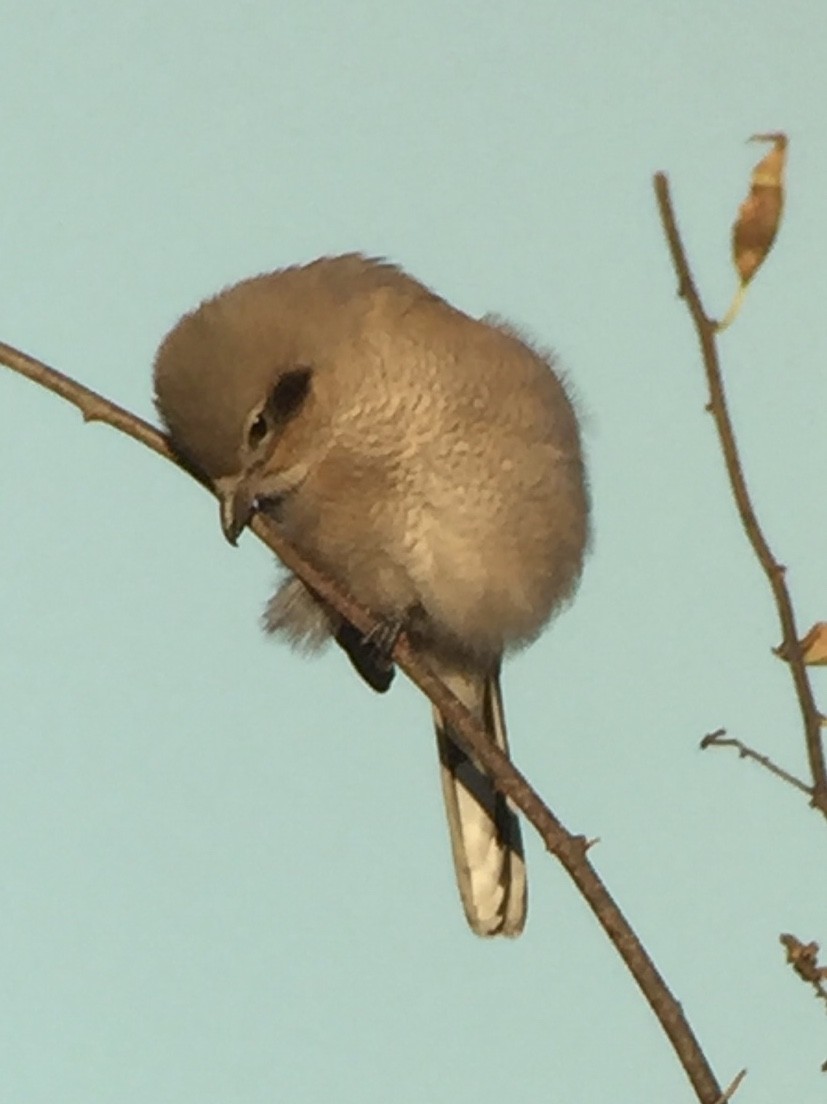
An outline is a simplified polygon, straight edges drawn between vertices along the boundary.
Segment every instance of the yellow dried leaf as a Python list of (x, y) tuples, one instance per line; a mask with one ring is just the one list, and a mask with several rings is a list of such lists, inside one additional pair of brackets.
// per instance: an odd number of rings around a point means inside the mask
[(776, 238), (784, 205), (784, 173), (788, 140), (783, 132), (752, 135), (750, 141), (770, 141), (774, 146), (755, 167), (752, 174), (750, 192), (742, 204), (732, 230), (732, 251), (734, 264), (740, 279), (739, 287), (725, 316), (716, 326), (718, 333), (728, 327), (739, 312), (749, 283), (765, 259)]
[[(827, 665), (827, 622), (820, 621), (814, 624), (804, 637), (798, 642), (804, 663), (811, 666), (820, 665)], [(784, 660), (788, 660), (787, 650), (783, 644), (772, 650), (778, 657)]]
[(774, 146), (756, 166), (752, 173), (750, 193), (742, 204), (732, 231), (732, 247), (734, 263), (743, 285), (750, 281), (765, 259), (777, 235), (784, 203), (784, 171), (788, 138), (782, 133), (754, 135), (750, 141), (772, 141)]

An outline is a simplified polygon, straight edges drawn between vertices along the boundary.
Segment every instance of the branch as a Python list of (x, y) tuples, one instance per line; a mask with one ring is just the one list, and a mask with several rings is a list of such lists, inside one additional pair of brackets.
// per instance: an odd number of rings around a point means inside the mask
[(710, 396), (709, 409), (714, 419), (732, 492), (742, 526), (771, 588), (783, 635), (782, 643), (792, 676), (803, 723), (808, 761), (813, 784), (809, 803), (827, 817), (827, 769), (821, 739), (821, 717), (816, 705), (801, 651), (792, 601), (785, 579), (785, 567), (776, 561), (757, 518), (744, 477), (728, 407), (717, 350), (716, 324), (706, 313), (692, 275), (677, 225), (666, 175), (658, 172), (654, 177), (654, 188), (660, 215), (678, 281), (678, 294), (685, 300), (698, 336)]
[[(467, 752), (478, 761), (504, 795), (511, 799), (541, 836), (549, 852), (559, 860), (579, 890), (633, 976), (675, 1050), (701, 1104), (713, 1104), (722, 1099), (722, 1092), (685, 1016), (640, 941), (587, 858), (587, 840), (568, 831), (504, 753), (485, 737), (485, 733), (455, 696), (443, 685), (414, 653), (402, 633), (392, 653), (396, 662), (440, 711)], [(167, 438), (152, 426), (66, 376), (0, 342), (0, 362), (74, 403), (87, 421), (102, 421), (124, 432), (182, 468), (171, 449)], [(251, 526), (258, 537), (296, 574), (353, 625), (365, 634), (378, 626), (374, 618), (358, 606), (328, 578), (315, 570), (283, 539), (274, 523), (257, 514)]]
[(725, 729), (719, 729), (704, 736), (700, 743), (700, 749), (706, 749), (712, 747), (733, 747), (737, 749), (740, 758), (751, 759), (784, 781), (812, 798), (813, 788), (776, 764), (767, 756), (756, 751), (738, 739), (727, 737)]
[(136, 440), (170, 461), (179, 464), (169, 445), (167, 437), (147, 422), (69, 377), (7, 344), (0, 342), (0, 362), (14, 371), (53, 392), (77, 407), (86, 422), (100, 421), (106, 423)]

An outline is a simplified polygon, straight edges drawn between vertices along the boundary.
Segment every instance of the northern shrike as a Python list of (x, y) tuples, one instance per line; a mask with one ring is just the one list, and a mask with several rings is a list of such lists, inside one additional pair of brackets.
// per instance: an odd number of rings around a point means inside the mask
[[(157, 408), (181, 457), (212, 480), (219, 494), (223, 532), (233, 543), (256, 510), (273, 516), (296, 549), (393, 631), (403, 627), (412, 645), (479, 721), (501, 749), (508, 750), (499, 679), (502, 655), (531, 641), (575, 590), (588, 538), (588, 496), (576, 416), (549, 354), (539, 351), (498, 318), (472, 319), (393, 265), (354, 254), (322, 259), (243, 281), (208, 300), (181, 319), (160, 346), (155, 365)], [(456, 877), (468, 922), (479, 935), (518, 935), (526, 920), (526, 879), (520, 831), (516, 815), (454, 739), (439, 713), (434, 714)], [(265, 627), (309, 648), (333, 635), (374, 688), (386, 689), (391, 677), (386, 657), (294, 577), (284, 581), (267, 608)]]

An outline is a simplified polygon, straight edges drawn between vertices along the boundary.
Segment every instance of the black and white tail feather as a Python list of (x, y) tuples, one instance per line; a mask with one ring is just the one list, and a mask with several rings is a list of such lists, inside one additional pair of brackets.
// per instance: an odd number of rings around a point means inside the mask
[[(457, 881), (466, 917), (473, 931), (480, 936), (518, 936), (525, 925), (527, 902), (526, 872), (519, 822), (507, 799), (498, 793), (487, 776), (452, 738), (451, 730), (438, 711), (433, 710), (440, 761), (441, 779)], [(436, 668), (435, 672), (482, 725), (491, 740), (507, 755), (508, 749), (498, 668), (487, 674)]]
[[(450, 727), (434, 709), (441, 778), (457, 882), (465, 914), (472, 930), (480, 936), (518, 936), (525, 925), (527, 890), (521, 832), (516, 814), (487, 777), (452, 737)], [(287, 578), (270, 602), (262, 619), (267, 632), (285, 634), (292, 644), (306, 651), (315, 651), (334, 636), (345, 646), (340, 637), (341, 619), (317, 600), (298, 578)], [(507, 754), (508, 750), (498, 665), (488, 672), (454, 668), (428, 657), (435, 674), (441, 679), (484, 728), (490, 739)], [(355, 662), (353, 648), (344, 648)], [(370, 678), (366, 681), (380, 690)]]

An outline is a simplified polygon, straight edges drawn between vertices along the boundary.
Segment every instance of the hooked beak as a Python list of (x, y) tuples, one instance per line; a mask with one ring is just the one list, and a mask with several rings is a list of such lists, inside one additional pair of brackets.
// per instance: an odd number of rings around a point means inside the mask
[(256, 511), (255, 497), (247, 481), (242, 477), (224, 477), (216, 480), (215, 487), (220, 506), (220, 520), (223, 533), (228, 542), (235, 546), (240, 535), (251, 520)]

